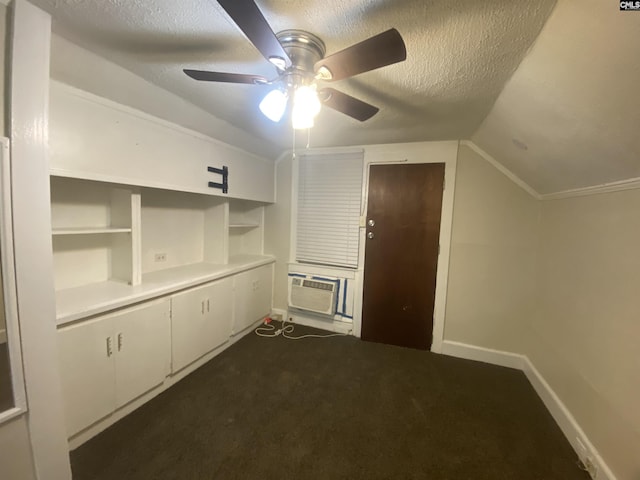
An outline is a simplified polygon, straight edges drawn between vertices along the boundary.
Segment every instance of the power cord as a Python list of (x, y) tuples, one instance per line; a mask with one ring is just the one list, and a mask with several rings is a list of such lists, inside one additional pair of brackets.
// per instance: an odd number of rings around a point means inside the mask
[(325, 338), (341, 336), (347, 336), (351, 333), (332, 333), (323, 335), (313, 334), (306, 334), (298, 336), (294, 336), (290, 335), (294, 332), (295, 325), (292, 323), (286, 326), (286, 322), (284, 319), (281, 325), (277, 326), (272, 322), (270, 318), (267, 318), (262, 325), (257, 327), (254, 331), (258, 336), (270, 338), (276, 337), (281, 335), (285, 338), (292, 340), (295, 340), (307, 338)]

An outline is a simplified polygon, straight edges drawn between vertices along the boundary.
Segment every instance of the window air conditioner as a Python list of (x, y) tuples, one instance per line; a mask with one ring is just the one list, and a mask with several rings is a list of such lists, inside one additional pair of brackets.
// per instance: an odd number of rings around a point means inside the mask
[(334, 315), (336, 310), (336, 298), (338, 287), (338, 281), (324, 280), (294, 276), (289, 276), (289, 297), (288, 302), (290, 307), (326, 315)]

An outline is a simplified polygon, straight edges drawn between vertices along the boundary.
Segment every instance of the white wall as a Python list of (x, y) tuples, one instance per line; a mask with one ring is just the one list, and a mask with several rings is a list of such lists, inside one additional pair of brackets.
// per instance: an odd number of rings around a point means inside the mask
[(528, 327), (535, 305), (535, 274), (538, 240), (539, 202), (501, 173), (469, 146), (461, 145), (459, 149), (454, 207), (451, 254), (445, 330), (445, 339), (500, 350), (523, 352), (523, 329)]
[(539, 311), (532, 324), (533, 336), (526, 353), (571, 412), (591, 441), (619, 479), (640, 479), (640, 347), (640, 253), (640, 189), (542, 202), (542, 212), (539, 287)]
[[(202, 262), (204, 258), (204, 246), (205, 212), (201, 196), (175, 192), (150, 189), (144, 189), (141, 197), (142, 201), (142, 273), (147, 273), (168, 268)], [(166, 254), (166, 260), (162, 262), (155, 262), (155, 256), (158, 252)]]
[(51, 77), (64, 83), (124, 105), (137, 109), (159, 118), (182, 126), (256, 154), (274, 160), (282, 148), (247, 133), (214, 116), (181, 98), (147, 81), (125, 69), (57, 35), (53, 35), (51, 50)]
[[(115, 183), (130, 184), (268, 202), (273, 200), (273, 161), (132, 108), (52, 80), (50, 101), (49, 148), (51, 172), (56, 175), (78, 177)], [(228, 165), (229, 172), (228, 193), (208, 187), (208, 181), (221, 182), (220, 175), (208, 172), (208, 167), (221, 168)]]
[[(640, 354), (638, 350), (640, 298), (640, 256), (638, 250), (640, 235), (640, 189), (540, 201), (501, 173), (472, 148), (462, 145), (459, 151), (445, 336), (448, 352), (519, 367), (523, 354), (538, 373), (543, 383), (534, 384), (577, 451), (581, 449), (575, 438), (579, 435), (600, 469), (598, 479), (640, 479), (640, 411), (637, 406), (640, 395)], [(493, 354), (495, 350), (518, 354), (514, 355)], [(450, 341), (466, 344), (461, 350)]]
[[(377, 145), (344, 148), (311, 149), (310, 153), (325, 153), (351, 151), (355, 149), (364, 149), (362, 203), (362, 214), (366, 215), (368, 180), (368, 166), (377, 163), (445, 163), (445, 174), (446, 186), (443, 196), (443, 207), (440, 238), (441, 251), (438, 263), (438, 275), (436, 287), (436, 305), (434, 315), (434, 341), (432, 349), (439, 352), (444, 323), (446, 290), (449, 258), (449, 250), (455, 181), (455, 169), (458, 146), (457, 142), (421, 142), (401, 144)], [(267, 207), (265, 213), (266, 226), (265, 233), (265, 252), (276, 256), (274, 287), (274, 309), (287, 310), (287, 281), (288, 263), (295, 260), (294, 230), (296, 210), (292, 198), (295, 193), (297, 166), (290, 153), (281, 157), (276, 164), (276, 204)], [(360, 255), (359, 267), (356, 269), (354, 305), (348, 307), (349, 312), (353, 309), (353, 333), (359, 336), (361, 324), (362, 277), (364, 253), (364, 228), (361, 228)], [(325, 276), (339, 276), (334, 269), (324, 268)], [(335, 322), (329, 329), (344, 330), (339, 322)], [(315, 274), (321, 273), (322, 267), (313, 267)], [(323, 326), (320, 322), (314, 326)]]
[(293, 162), (291, 153), (286, 153), (277, 160), (275, 168), (275, 203), (265, 207), (264, 249), (266, 254), (270, 254), (276, 256), (276, 262), (274, 268), (274, 282), (273, 307), (282, 310), (287, 310), (287, 285), (288, 263), (290, 258), (291, 246), (291, 238), (292, 188)]

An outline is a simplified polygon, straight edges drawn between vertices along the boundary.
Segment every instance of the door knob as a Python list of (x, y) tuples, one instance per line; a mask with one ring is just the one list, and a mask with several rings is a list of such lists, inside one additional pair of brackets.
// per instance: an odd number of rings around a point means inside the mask
[(373, 232), (369, 232), (368, 231), (367, 236), (369, 239), (373, 239), (374, 238), (374, 234)]
[(371, 227), (375, 226), (375, 220), (371, 219), (369, 219), (367, 223)]

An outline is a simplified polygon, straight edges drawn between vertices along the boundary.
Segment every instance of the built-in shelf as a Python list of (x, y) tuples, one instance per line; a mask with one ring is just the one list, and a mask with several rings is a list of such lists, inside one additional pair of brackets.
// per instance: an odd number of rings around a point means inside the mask
[(239, 223), (229, 224), (229, 228), (244, 229), (260, 228), (260, 224)]
[(228, 264), (197, 263), (148, 273), (143, 275), (140, 285), (130, 285), (124, 282), (111, 280), (58, 291), (56, 293), (56, 319), (58, 326), (126, 306), (188, 288), (274, 262), (274, 257), (265, 255), (240, 255), (230, 258)]
[(80, 227), (75, 227), (73, 228), (56, 228), (52, 229), (52, 235), (75, 235), (98, 234), (130, 233), (133, 231), (130, 227), (117, 228), (119, 227), (88, 227), (84, 228)]

